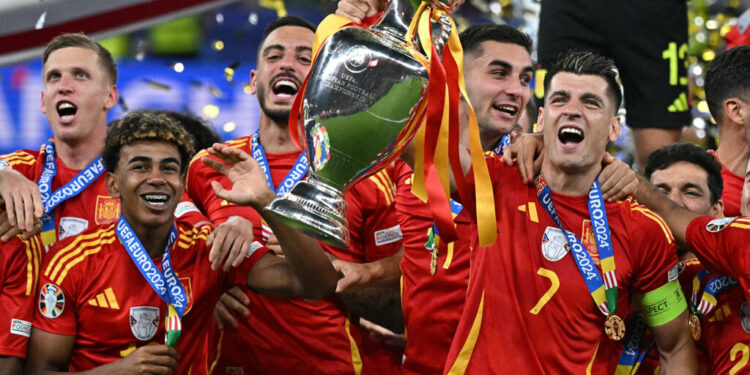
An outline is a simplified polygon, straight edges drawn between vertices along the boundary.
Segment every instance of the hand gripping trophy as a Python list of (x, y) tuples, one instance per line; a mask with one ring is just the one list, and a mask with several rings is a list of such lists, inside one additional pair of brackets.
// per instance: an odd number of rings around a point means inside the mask
[[(287, 224), (335, 246), (346, 247), (348, 239), (345, 215), (346, 206), (342, 194), (347, 187), (374, 173), (392, 161), (415, 136), (423, 123), (429, 125), (430, 98), (436, 97), (437, 126), (431, 134), (438, 134), (441, 123), (458, 122), (456, 113), (441, 121), (450, 79), (463, 81), (463, 77), (446, 76), (445, 69), (436, 67), (440, 62), (440, 55), (453, 38), (460, 49), (453, 23), (448, 14), (458, 1), (437, 0), (425, 1), (416, 10), (410, 0), (389, 0), (377, 21), (369, 27), (363, 27), (337, 16), (330, 16), (320, 24), (315, 40), (313, 65), (293, 107), (290, 119), (290, 135), (305, 150), (309, 164), (308, 177), (266, 207)], [(435, 163), (427, 162), (425, 168), (435, 172)], [(436, 199), (447, 207), (447, 197)], [(442, 173), (447, 173), (447, 163)]]

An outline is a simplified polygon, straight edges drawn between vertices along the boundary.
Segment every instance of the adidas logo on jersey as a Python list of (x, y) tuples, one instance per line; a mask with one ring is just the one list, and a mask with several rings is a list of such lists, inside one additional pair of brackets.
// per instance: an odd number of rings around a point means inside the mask
[(111, 287), (104, 290), (105, 291), (96, 295), (96, 297), (88, 301), (88, 304), (94, 306), (111, 309), (119, 310), (120, 308), (113, 291)]

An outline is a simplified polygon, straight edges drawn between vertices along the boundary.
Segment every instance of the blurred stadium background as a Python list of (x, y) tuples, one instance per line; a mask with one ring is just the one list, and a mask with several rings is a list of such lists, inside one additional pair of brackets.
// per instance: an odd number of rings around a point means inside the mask
[[(118, 118), (130, 110), (149, 108), (183, 111), (200, 116), (212, 123), (223, 138), (232, 139), (252, 132), (257, 126), (258, 108), (256, 99), (249, 93), (249, 75), (255, 64), (257, 46), (264, 26), (273, 19), (286, 14), (298, 15), (316, 23), (335, 10), (336, 0), (118, 0), (96, 1), (66, 0), (0, 0), (0, 154), (23, 148), (35, 148), (52, 135), (45, 117), (40, 111), (40, 94), (42, 89), (40, 56), (45, 43), (60, 33), (83, 31), (103, 43), (118, 60), (120, 103), (110, 114), (110, 120)], [(717, 53), (725, 48), (724, 36), (736, 25), (750, 23), (749, 0), (690, 0), (689, 5), (689, 28), (688, 65), (693, 121), (685, 137), (712, 149), (716, 144), (716, 131), (710, 119), (703, 89), (703, 76), (707, 65)], [(505, 23), (518, 28), (536, 38), (540, 0), (468, 0), (455, 17), (460, 29), (472, 23), (486, 22)], [(615, 143), (613, 151), (626, 160), (631, 160), (632, 142), (626, 133)]]

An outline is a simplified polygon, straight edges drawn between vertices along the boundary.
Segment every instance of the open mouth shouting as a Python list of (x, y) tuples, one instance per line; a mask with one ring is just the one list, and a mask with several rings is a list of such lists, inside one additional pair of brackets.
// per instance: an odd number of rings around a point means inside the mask
[(559, 128), (558, 133), (558, 140), (564, 145), (574, 146), (580, 143), (584, 140), (584, 134), (583, 130), (577, 127), (567, 125)]
[(271, 89), (273, 93), (277, 98), (282, 99), (291, 99), (299, 90), (300, 84), (295, 77), (290, 77), (285, 75), (276, 79), (272, 82)]
[(57, 103), (56, 109), (59, 116), (62, 122), (67, 123), (71, 122), (74, 119), (77, 112), (77, 107), (73, 103), (66, 101), (62, 101)]

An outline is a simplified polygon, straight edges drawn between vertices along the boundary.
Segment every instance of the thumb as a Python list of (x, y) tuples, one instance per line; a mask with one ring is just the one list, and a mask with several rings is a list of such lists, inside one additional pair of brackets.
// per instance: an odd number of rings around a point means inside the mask
[(225, 198), (228, 196), (228, 192), (218, 181), (214, 180), (212, 181), (211, 182), (211, 186), (216, 196), (222, 199), (228, 200)]
[(602, 160), (603, 165), (608, 165), (612, 163), (617, 159), (611, 155), (607, 152), (605, 152), (603, 157)]

